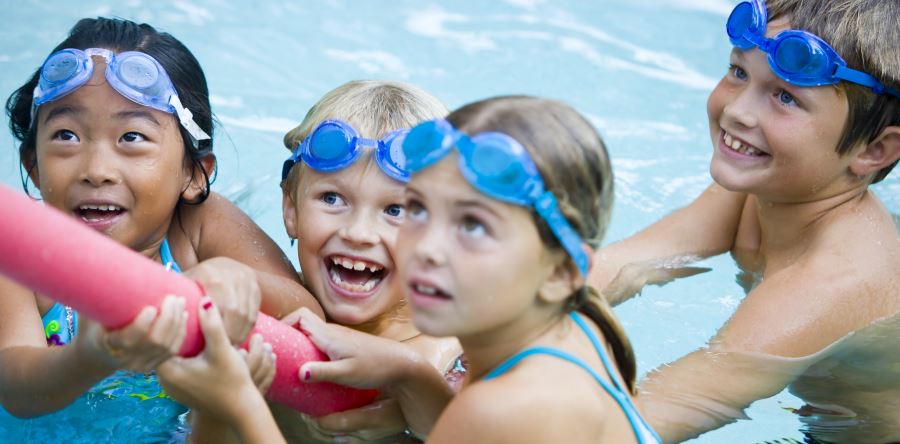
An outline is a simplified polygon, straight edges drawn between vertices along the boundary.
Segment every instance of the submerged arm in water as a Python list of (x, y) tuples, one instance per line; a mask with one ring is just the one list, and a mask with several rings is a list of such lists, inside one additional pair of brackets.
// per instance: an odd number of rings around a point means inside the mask
[(784, 358), (767, 355), (715, 350), (706, 347), (652, 371), (640, 382), (638, 400), (645, 417), (665, 442), (680, 442), (746, 417), (744, 410), (754, 401), (770, 397), (780, 392), (810, 365), (809, 359)]

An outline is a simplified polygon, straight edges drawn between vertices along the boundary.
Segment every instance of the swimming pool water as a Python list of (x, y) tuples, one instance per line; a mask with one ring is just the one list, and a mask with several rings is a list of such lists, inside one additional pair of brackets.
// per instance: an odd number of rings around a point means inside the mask
[[(347, 80), (363, 78), (397, 79), (417, 83), (454, 107), (489, 95), (523, 93), (560, 98), (585, 113), (601, 132), (612, 155), (616, 177), (616, 200), (608, 242), (627, 236), (690, 201), (711, 182), (707, 170), (711, 150), (705, 110), (706, 96), (727, 68), (729, 47), (723, 25), (734, 0), (606, 0), (595, 2), (555, 0), (378, 1), (344, 0), (229, 2), (218, 0), (32, 2), (0, 1), (0, 93), (5, 97), (20, 86), (78, 18), (102, 15), (145, 21), (180, 38), (196, 54), (207, 74), (215, 112), (221, 124), (214, 135), (220, 170), (214, 189), (237, 201), (286, 251), (291, 251), (281, 221), (278, 182), (282, 162), (289, 153), (280, 142), (285, 131), (296, 125), (319, 96)], [(647, 288), (641, 297), (616, 308), (636, 348), (641, 373), (673, 360), (705, 344), (738, 305), (744, 293), (735, 282), (736, 267), (728, 256), (703, 261), (715, 271), (658, 288)], [(751, 418), (699, 437), (695, 443), (758, 442), (786, 437), (800, 438), (798, 421), (783, 408), (800, 406), (798, 399), (786, 393), (755, 403), (747, 412)], [(16, 147), (8, 131), (0, 131), (0, 181), (20, 187)], [(873, 188), (893, 213), (900, 213), (900, 174), (896, 173)]]

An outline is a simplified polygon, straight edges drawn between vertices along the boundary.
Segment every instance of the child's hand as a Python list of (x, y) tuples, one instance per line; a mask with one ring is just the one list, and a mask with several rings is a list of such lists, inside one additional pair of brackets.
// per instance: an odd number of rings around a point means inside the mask
[(245, 361), (254, 383), (262, 394), (266, 394), (274, 379), (276, 371), (276, 356), (273, 351), (271, 344), (265, 342), (261, 334), (255, 334), (250, 338), (249, 350), (239, 349), (237, 351)]
[(219, 310), (223, 319), (226, 332), (232, 344), (238, 345), (243, 343), (256, 321), (261, 302), (261, 292), (256, 277), (255, 271), (247, 265), (225, 257), (217, 257), (201, 262), (183, 274), (199, 282), (208, 296), (212, 298)]
[(398, 363), (421, 360), (420, 355), (407, 346), (399, 342), (360, 332), (335, 324), (328, 324), (306, 308), (301, 308), (281, 320), (285, 323), (298, 326), (321, 351), (328, 355), (331, 361), (307, 362), (300, 367), (300, 379), (305, 382), (326, 381), (359, 388), (379, 388), (393, 384), (400, 375)]
[(400, 435), (405, 432), (407, 425), (401, 409), (396, 400), (392, 399), (382, 399), (366, 406), (359, 408), (336, 413), (317, 418), (302, 415), (305, 422), (321, 436), (325, 436), (340, 442), (367, 442), (376, 441), (387, 437)]
[[(230, 343), (225, 330), (222, 318), (217, 309), (209, 298), (205, 297), (201, 299), (201, 307), (197, 312), (206, 344), (202, 353), (193, 358), (174, 357), (158, 367), (158, 375), (163, 388), (177, 400), (220, 421), (229, 422), (242, 415), (243, 402), (248, 399), (262, 403), (260, 389), (266, 389), (274, 376), (274, 355), (269, 344), (263, 342), (261, 336), (255, 335), (250, 342), (250, 350), (246, 355), (246, 360)], [(253, 366), (260, 385), (266, 386), (258, 389), (248, 364)]]
[(115, 331), (107, 331), (103, 326), (84, 317), (79, 318), (79, 332), (73, 345), (82, 348), (85, 352), (98, 357), (109, 363), (111, 368), (118, 368), (136, 371), (149, 371), (178, 353), (186, 334), (187, 313), (184, 308), (185, 299), (168, 295), (162, 302), (159, 310), (155, 307), (144, 307), (130, 325)]

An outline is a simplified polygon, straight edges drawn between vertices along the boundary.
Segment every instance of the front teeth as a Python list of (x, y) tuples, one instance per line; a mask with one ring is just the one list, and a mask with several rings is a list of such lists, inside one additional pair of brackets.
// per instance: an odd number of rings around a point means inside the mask
[(89, 210), (110, 211), (118, 211), (122, 209), (115, 205), (83, 205), (78, 208), (81, 210)]
[(731, 149), (740, 153), (752, 156), (757, 156), (762, 154), (762, 151), (759, 150), (752, 146), (743, 144), (740, 140), (736, 139), (726, 132), (723, 137), (725, 145), (730, 147)]
[(415, 284), (414, 288), (418, 292), (426, 295), (433, 296), (437, 294), (437, 289), (433, 287), (427, 286), (420, 284)]
[(330, 269), (329, 274), (331, 279), (335, 284), (344, 289), (352, 292), (361, 293), (369, 292), (380, 282), (380, 278), (371, 279), (363, 284), (353, 284), (342, 280), (339, 273), (334, 269)]
[(367, 269), (373, 273), (381, 270), (384, 268), (382, 266), (375, 264), (369, 263), (362, 261), (356, 261), (346, 258), (340, 258), (336, 256), (332, 256), (332, 261), (335, 265), (339, 265), (349, 270), (353, 270), (360, 271)]

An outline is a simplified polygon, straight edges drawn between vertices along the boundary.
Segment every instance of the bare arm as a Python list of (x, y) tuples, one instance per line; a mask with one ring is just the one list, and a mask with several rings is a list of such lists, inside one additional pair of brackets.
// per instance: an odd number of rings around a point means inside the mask
[(114, 370), (108, 363), (98, 360), (82, 359), (75, 347), (48, 347), (42, 332), (43, 328), (35, 298), (32, 291), (0, 277), (0, 355), (0, 398), (4, 407), (15, 416), (28, 417), (44, 414), (60, 409), (71, 403), (81, 394)]
[(728, 251), (733, 245), (747, 195), (727, 191), (714, 183), (689, 205), (676, 211), (634, 235), (597, 251), (593, 257), (588, 283), (603, 292), (611, 304), (617, 304), (636, 294), (643, 285), (664, 282), (680, 275), (692, 275), (691, 270), (684, 271), (681, 267), (667, 267), (674, 272), (668, 274), (666, 265), (686, 256), (707, 257)]
[(12, 414), (23, 417), (42, 415), (64, 408), (96, 383), (119, 368), (144, 371), (151, 369), (177, 352), (185, 336), (186, 315), (182, 299), (167, 297), (158, 309), (154, 307), (145, 307), (129, 325), (115, 332), (108, 332), (101, 326), (84, 318), (79, 320), (79, 332), (71, 344), (60, 347), (48, 347), (43, 334), (43, 327), (33, 292), (4, 279), (0, 279), (0, 343), (0, 400)]
[(183, 219), (185, 226), (199, 226), (200, 230), (187, 230), (196, 249), (197, 261), (223, 256), (228, 257), (247, 265), (254, 270), (262, 295), (261, 311), (278, 319), (300, 307), (307, 307), (319, 316), (325, 316), (317, 301), (300, 283), (299, 277), (288, 259), (270, 237), (266, 234), (242, 211), (232, 203), (216, 193), (212, 193), (206, 202), (196, 207), (187, 207)]
[(691, 438), (744, 417), (743, 410), (754, 401), (775, 395), (789, 385), (811, 365), (824, 357), (820, 351), (854, 331), (873, 321), (871, 317), (859, 317), (861, 309), (848, 306), (848, 300), (859, 305), (863, 298), (851, 278), (816, 275), (800, 269), (786, 269), (769, 277), (750, 293), (735, 313), (707, 347), (654, 370), (640, 382), (639, 401), (649, 422), (667, 442), (676, 442)]

